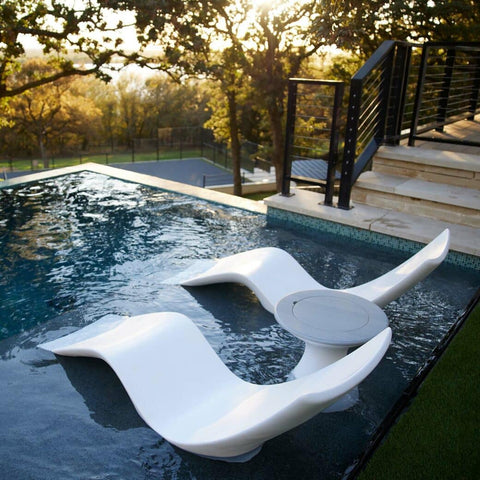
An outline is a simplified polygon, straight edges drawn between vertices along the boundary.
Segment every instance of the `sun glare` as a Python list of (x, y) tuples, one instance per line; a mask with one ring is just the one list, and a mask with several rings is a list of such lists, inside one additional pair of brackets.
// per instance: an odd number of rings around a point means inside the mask
[(273, 17), (278, 14), (302, 5), (306, 4), (310, 0), (251, 0), (252, 10), (259, 12), (268, 12), (270, 17)]

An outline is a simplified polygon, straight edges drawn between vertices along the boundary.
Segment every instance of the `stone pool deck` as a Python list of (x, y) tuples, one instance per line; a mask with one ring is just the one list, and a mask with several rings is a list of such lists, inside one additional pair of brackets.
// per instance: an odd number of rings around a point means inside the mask
[(264, 202), (268, 207), (303, 215), (356, 228), (422, 243), (427, 243), (446, 228), (451, 230), (451, 250), (470, 255), (480, 257), (480, 232), (478, 228), (460, 225), (395, 211), (356, 203), (350, 211), (326, 206), (320, 203), (324, 199), (321, 195), (306, 190), (292, 189), (292, 197), (285, 197), (279, 194), (266, 198)]

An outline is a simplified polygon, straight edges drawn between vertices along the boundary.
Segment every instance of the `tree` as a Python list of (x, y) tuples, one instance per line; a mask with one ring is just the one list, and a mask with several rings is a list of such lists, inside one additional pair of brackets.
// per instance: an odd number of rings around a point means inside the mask
[(202, 126), (210, 116), (210, 110), (207, 106), (208, 96), (206, 88), (206, 80), (193, 79), (176, 82), (162, 72), (158, 72), (157, 74), (146, 79), (145, 86), (146, 118), (145, 122), (146, 126), (145, 134), (150, 137), (156, 137), (158, 128), (173, 127), (181, 127)]
[[(156, 64), (174, 75), (190, 74), (205, 75), (218, 81), (225, 98), (230, 132), (230, 144), (234, 161), (234, 177), (238, 184), (240, 160), (239, 99), (246, 83), (252, 86), (259, 108), (267, 113), (272, 147), (272, 158), (277, 174), (277, 187), (280, 188), (283, 171), (283, 152), (284, 146), (283, 117), (288, 78), (297, 74), (303, 61), (317, 51), (319, 47), (330, 41), (330, 32), (324, 28), (320, 17), (332, 9), (331, 2), (321, 2), (311, 0), (256, 2), (252, 0), (207, 0), (179, 2), (174, 0), (152, 4), (146, 0), (140, 1), (126, 0), (119, 3), (120, 8), (133, 9), (137, 12), (137, 27), (146, 34), (145, 40), (156, 42), (161, 46), (161, 56), (156, 59)], [(319, 3), (323, 4), (324, 10), (318, 8)], [(145, 65), (152, 59), (145, 59)]]
[(102, 140), (100, 143), (106, 143), (113, 152), (119, 136), (120, 131), (119, 124), (119, 118), (117, 105), (118, 101), (118, 97), (116, 93), (116, 85), (114, 82), (106, 83), (94, 77), (80, 77), (77, 82), (83, 85), (84, 96), (93, 102), (96, 107), (101, 111), (101, 115), (99, 119), (100, 127), (97, 133)]
[[(69, 143), (85, 143), (95, 129), (95, 125), (101, 116), (100, 110), (95, 107), (93, 103), (80, 94), (80, 86), (71, 78), (61, 78), (47, 85), (40, 86), (33, 90), (28, 90), (16, 96), (11, 100), (8, 120), (15, 132), (21, 137), (34, 139), (45, 168), (49, 168), (49, 158), (47, 154), (47, 145), (51, 148), (65, 146)], [(33, 82), (36, 78), (48, 75), (52, 67), (40, 60), (33, 59), (25, 63), (21, 71), (16, 73), (12, 81), (22, 83)]]
[(281, 190), (283, 174), (284, 152), (284, 112), (288, 82), (289, 78), (297, 76), (303, 61), (311, 56), (327, 41), (313, 26), (319, 19), (319, 13), (315, 9), (315, 2), (302, 1), (285, 4), (285, 2), (262, 3), (255, 12), (251, 25), (241, 44), (245, 61), (245, 69), (251, 79), (258, 103), (263, 106), (268, 116), (272, 147), (272, 158), (276, 171), (277, 190)]
[(221, 90), (226, 96), (230, 129), (230, 145), (232, 149), (235, 193), (241, 194), (240, 157), (240, 141), (238, 137), (236, 89), (236, 64), (232, 63), (236, 51), (228, 48), (213, 53), (211, 42), (214, 38), (219, 11), (229, 4), (229, 0), (216, 0), (190, 1), (167, 0), (160, 2), (152, 2), (148, 0), (124, 0), (116, 2), (116, 8), (123, 10), (132, 10), (136, 12), (136, 22), (138, 38), (141, 44), (156, 43), (161, 53), (154, 58), (146, 57), (141, 63), (146, 66), (163, 70), (179, 82), (189, 75), (198, 75), (214, 79), (220, 83)]
[[(121, 48), (124, 42), (121, 34), (126, 25), (119, 16), (115, 17), (107, 2), (86, 1), (82, 2), (29, 0), (3, 0), (0, 4), (0, 99), (13, 97), (26, 91), (55, 81), (66, 76), (95, 74), (104, 78), (108, 76), (102, 68), (117, 58), (128, 60), (135, 57)], [(51, 68), (42, 75), (20, 82), (13, 83), (11, 79), (13, 74), (18, 71), (26, 52), (24, 44), (27, 40), (34, 41), (48, 59)], [(73, 54), (82, 55), (82, 66), (75, 65), (72, 59)]]
[(337, 40), (338, 46), (361, 53), (365, 57), (369, 57), (383, 41), (389, 39), (415, 42), (436, 41), (477, 41), (480, 34), (480, 3), (476, 0), (417, 0), (413, 2), (406, 2), (402, 0), (395, 0), (388, 2), (381, 0), (372, 0), (367, 3), (356, 1), (344, 2), (344, 7), (335, 11), (330, 20), (333, 28), (339, 31), (343, 29), (346, 35), (340, 35)]
[(145, 124), (146, 108), (145, 99), (146, 95), (145, 90), (145, 79), (133, 72), (124, 72), (115, 83), (115, 87), (117, 98), (117, 102), (118, 114), (120, 122), (120, 128), (123, 133), (122, 143), (126, 143), (131, 146), (135, 137), (142, 137)]
[(437, 0), (427, 3), (426, 16), (429, 22), (425, 22), (427, 27), (425, 32), (419, 32), (426, 38), (433, 41), (478, 41), (480, 37), (480, 3), (476, 0)]

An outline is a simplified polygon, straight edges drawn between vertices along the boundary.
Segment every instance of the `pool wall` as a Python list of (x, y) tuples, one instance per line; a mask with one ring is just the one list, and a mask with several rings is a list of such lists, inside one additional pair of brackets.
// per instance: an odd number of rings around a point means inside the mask
[[(347, 225), (288, 211), (275, 208), (269, 206), (267, 216), (269, 224), (288, 228), (294, 226), (298, 229), (305, 231), (322, 231), (346, 237), (376, 245), (414, 254), (425, 245), (422, 243), (367, 230)], [(480, 257), (475, 256), (460, 252), (450, 250), (445, 260), (445, 262), (467, 269), (480, 270)]]

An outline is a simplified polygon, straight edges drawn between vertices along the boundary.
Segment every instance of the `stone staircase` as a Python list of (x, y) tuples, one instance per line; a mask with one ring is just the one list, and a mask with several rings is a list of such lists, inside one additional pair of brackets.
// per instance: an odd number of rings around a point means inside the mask
[(354, 204), (363, 204), (445, 222), (480, 229), (480, 148), (478, 155), (442, 150), (434, 150), (418, 147), (409, 147), (405, 146), (385, 147), (380, 148), (373, 160), (373, 170), (362, 174), (352, 190), (352, 200)]

